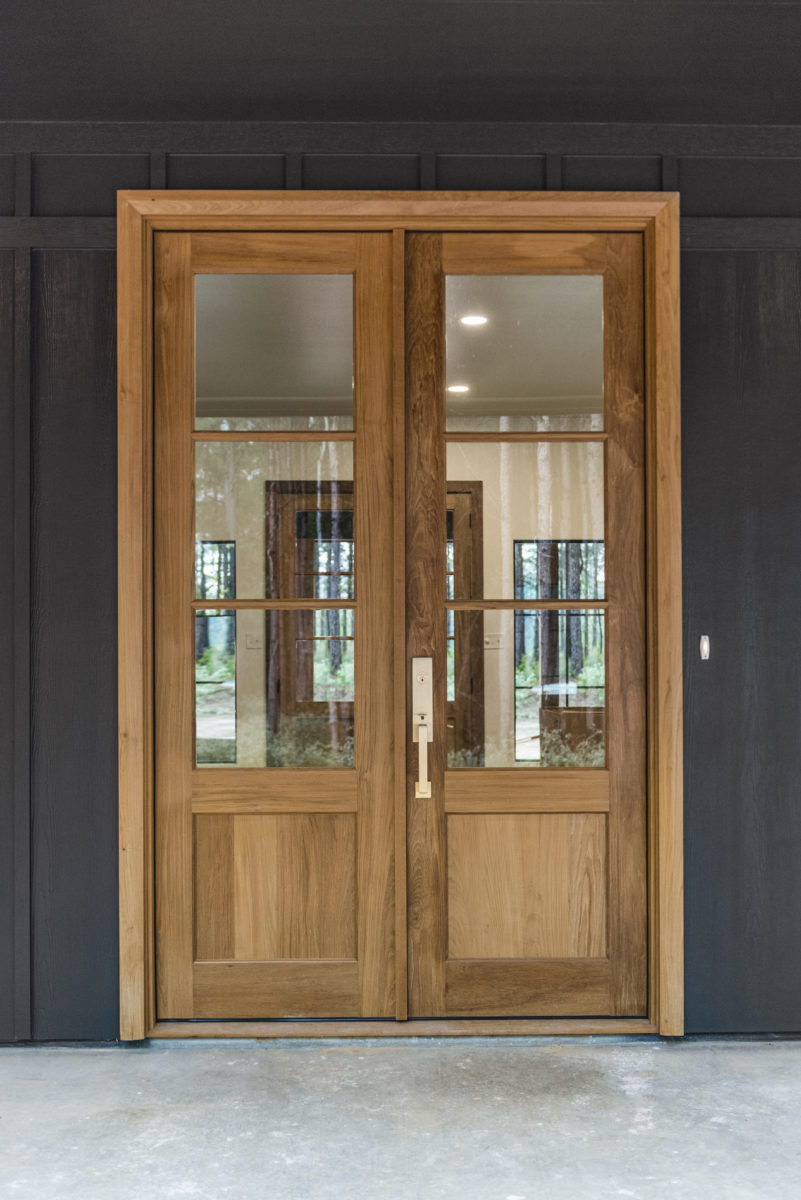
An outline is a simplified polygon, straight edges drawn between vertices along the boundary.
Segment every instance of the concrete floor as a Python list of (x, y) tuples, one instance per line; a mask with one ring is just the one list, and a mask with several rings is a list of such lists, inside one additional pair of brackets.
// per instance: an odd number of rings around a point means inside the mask
[(797, 1200), (801, 1197), (801, 1042), (791, 1041), (540, 1039), (154, 1042), (133, 1047), (9, 1047), (0, 1049), (0, 1195), (28, 1200), (119, 1200), (182, 1197), (243, 1200), (315, 1200), (332, 1197), (404, 1200), (594, 1200), (601, 1197)]

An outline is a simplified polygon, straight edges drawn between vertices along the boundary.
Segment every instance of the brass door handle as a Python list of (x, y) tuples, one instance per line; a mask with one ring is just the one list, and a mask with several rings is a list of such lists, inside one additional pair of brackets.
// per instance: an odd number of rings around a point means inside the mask
[(432, 676), (432, 658), (413, 658), (412, 663), (412, 728), (413, 740), (419, 744), (418, 779), (415, 784), (415, 798), (432, 798), (431, 783), (428, 777), (428, 746), (432, 739), (432, 715), (433, 699)]

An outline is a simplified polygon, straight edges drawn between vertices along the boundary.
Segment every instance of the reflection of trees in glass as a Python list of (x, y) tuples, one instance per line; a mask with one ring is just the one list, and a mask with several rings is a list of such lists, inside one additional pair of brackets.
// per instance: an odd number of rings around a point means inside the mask
[[(235, 541), (203, 541), (197, 540), (196, 545), (195, 568), (196, 598), (203, 600), (220, 600), (234, 598), (236, 594), (235, 565)], [(209, 619), (222, 616), (221, 609), (197, 613), (195, 631), (195, 656), (198, 663), (210, 650), (210, 632)], [(225, 624), (225, 650), (231, 658), (235, 653), (235, 618), (232, 612)]]
[[(518, 686), (530, 687), (534, 683), (557, 685), (561, 677), (582, 683), (582, 674), (588, 673), (587, 684), (603, 685), (603, 616), (601, 612), (585, 611), (562, 612), (518, 612), (515, 617), (515, 667)], [(542, 540), (516, 541), (514, 545), (515, 599), (603, 599), (605, 594), (605, 566), (603, 541)]]
[[(549, 766), (595, 766), (604, 759), (604, 734), (593, 711), (603, 709), (605, 688), (604, 612), (570, 606), (571, 601), (605, 598), (604, 542), (543, 539), (514, 542), (515, 598), (521, 600), (558, 600), (566, 602), (561, 610), (515, 611), (514, 642), (516, 747), (520, 740), (535, 744), (521, 755), (531, 754)], [(586, 713), (586, 731), (582, 732), (575, 723)]]

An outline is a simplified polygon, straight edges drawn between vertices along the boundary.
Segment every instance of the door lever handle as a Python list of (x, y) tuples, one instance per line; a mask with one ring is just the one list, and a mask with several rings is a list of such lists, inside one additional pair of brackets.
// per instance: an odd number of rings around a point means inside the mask
[(412, 739), (418, 743), (419, 753), (418, 779), (415, 784), (415, 798), (432, 798), (431, 783), (428, 777), (428, 746), (431, 741), (431, 718), (433, 702), (432, 673), (432, 658), (413, 658), (412, 663)]
[(428, 756), (427, 752), (428, 742), (428, 726), (424, 722), (416, 725), (417, 738), (419, 749), (419, 778), (415, 785), (415, 798), (432, 798), (431, 784), (428, 778)]

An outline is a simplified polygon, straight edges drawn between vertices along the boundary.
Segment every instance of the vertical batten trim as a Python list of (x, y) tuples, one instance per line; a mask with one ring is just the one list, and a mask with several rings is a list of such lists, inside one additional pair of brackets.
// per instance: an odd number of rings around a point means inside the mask
[(14, 252), (14, 484), (13, 681), (14, 711), (13, 715), (14, 893), (14, 1035), (16, 1040), (30, 1040), (32, 1036), (31, 933), (31, 607), (31, 250), (17, 248)]

